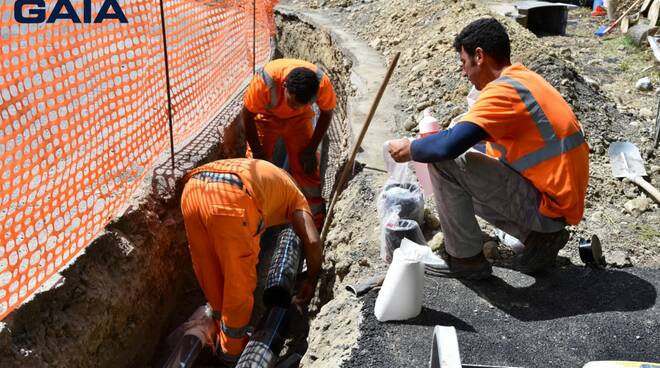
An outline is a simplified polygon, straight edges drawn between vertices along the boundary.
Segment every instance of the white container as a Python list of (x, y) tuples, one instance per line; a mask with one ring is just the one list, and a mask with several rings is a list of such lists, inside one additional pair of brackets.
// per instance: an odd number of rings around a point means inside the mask
[[(423, 192), (426, 198), (433, 196), (433, 190), (427, 163), (414, 162), (414, 167)], [(437, 133), (440, 129), (440, 124), (436, 118), (431, 115), (428, 109), (425, 109), (423, 113), (423, 119), (418, 123), (421, 138), (431, 134)]]
[(375, 304), (374, 313), (378, 321), (383, 322), (393, 320), (405, 320), (415, 317), (421, 313), (422, 302), (423, 298), (424, 276), (424, 266), (418, 259), (412, 258), (408, 255), (400, 248), (394, 250), (393, 260), (388, 270)]

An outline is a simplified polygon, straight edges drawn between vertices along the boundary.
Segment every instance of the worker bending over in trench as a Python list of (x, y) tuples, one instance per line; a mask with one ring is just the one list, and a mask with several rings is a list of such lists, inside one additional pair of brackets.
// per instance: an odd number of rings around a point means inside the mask
[[(582, 218), (588, 178), (588, 148), (579, 122), (568, 104), (552, 86), (540, 76), (521, 65), (510, 63), (510, 41), (505, 29), (496, 19), (479, 19), (466, 26), (455, 39), (454, 44), (463, 66), (463, 73), (481, 93), (465, 117), (452, 128), (416, 140), (400, 139), (391, 142), (387, 150), (398, 163), (412, 160), (429, 164), (437, 209), (445, 239), (445, 265), (436, 269), (438, 276), (471, 279), (487, 278), (491, 273), (491, 266), (482, 253), (482, 236), (475, 214), (523, 242), (525, 248), (514, 260), (513, 268), (528, 273), (553, 265), (559, 250), (567, 243), (569, 235), (565, 228), (567, 224), (578, 224)], [(476, 149), (481, 141), (486, 141), (484, 154)]]
[(181, 205), (194, 271), (206, 298), (212, 307), (219, 330), (220, 349), (217, 354), (227, 362), (237, 360), (247, 343), (247, 330), (253, 307), (253, 295), (257, 282), (257, 266), (260, 248), (260, 236), (267, 227), (291, 222), (294, 231), (302, 240), (307, 269), (307, 277), (293, 301), (298, 304), (307, 304), (314, 294), (321, 266), (322, 244), (306, 199), (288, 174), (267, 161), (243, 158), (216, 161), (194, 169), (185, 176)]
[[(320, 67), (302, 60), (290, 59), (279, 59), (270, 62), (258, 70), (251, 82), (244, 97), (242, 117), (247, 139), (254, 158), (272, 161), (275, 145), (279, 137), (283, 139), (288, 156), (292, 175), (306, 197), (318, 230), (322, 227), (325, 217), (325, 203), (321, 193), (321, 182), (317, 149), (329, 127), (336, 103), (336, 96), (330, 80)], [(318, 106), (320, 113), (315, 128), (312, 123), (315, 114), (312, 108), (313, 103)]]

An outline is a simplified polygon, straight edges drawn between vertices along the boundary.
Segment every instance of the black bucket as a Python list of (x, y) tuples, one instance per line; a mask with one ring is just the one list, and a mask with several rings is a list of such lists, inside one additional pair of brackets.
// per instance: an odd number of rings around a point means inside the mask
[(418, 244), (426, 244), (425, 240), (419, 225), (416, 221), (407, 219), (399, 219), (396, 223), (388, 224), (385, 227), (384, 237), (386, 252), (386, 261), (391, 262), (393, 253), (395, 249), (399, 248), (403, 239), (406, 238)]
[(383, 208), (388, 209), (396, 206), (400, 206), (399, 217), (401, 219), (407, 219), (416, 221), (420, 226), (423, 224), (424, 216), (424, 202), (420, 186), (414, 183), (392, 183), (385, 186), (383, 190)]

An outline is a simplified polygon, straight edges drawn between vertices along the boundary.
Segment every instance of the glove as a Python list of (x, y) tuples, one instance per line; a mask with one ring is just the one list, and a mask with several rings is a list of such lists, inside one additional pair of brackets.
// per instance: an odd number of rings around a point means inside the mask
[(312, 174), (316, 170), (317, 166), (316, 150), (309, 147), (307, 147), (300, 152), (299, 156), (299, 160), (304, 172), (308, 174)]

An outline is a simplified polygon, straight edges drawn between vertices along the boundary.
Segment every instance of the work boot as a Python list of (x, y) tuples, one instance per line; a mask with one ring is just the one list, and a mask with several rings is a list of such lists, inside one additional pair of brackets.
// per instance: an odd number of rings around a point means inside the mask
[(425, 271), (427, 275), (450, 278), (456, 278), (472, 280), (476, 280), (488, 278), (492, 272), (491, 264), (489, 263), (481, 252), (475, 256), (467, 258), (457, 258), (452, 256), (445, 252), (442, 256), (444, 260), (444, 264), (429, 264), (425, 265)]
[(552, 233), (548, 233), (532, 232), (523, 243), (525, 247), (518, 261), (517, 269), (522, 272), (527, 273), (532, 273), (545, 268), (553, 266), (556, 260), (559, 250), (565, 246), (569, 238), (569, 232), (565, 229)]

